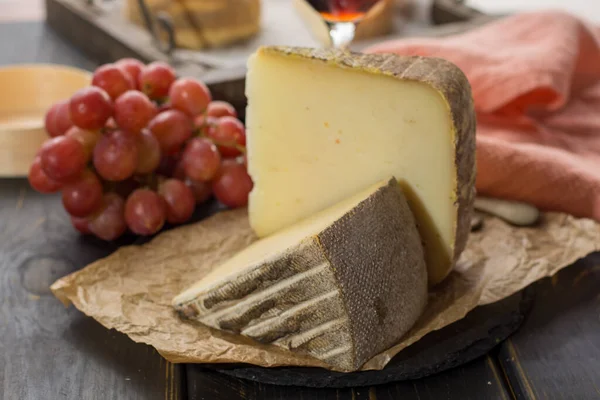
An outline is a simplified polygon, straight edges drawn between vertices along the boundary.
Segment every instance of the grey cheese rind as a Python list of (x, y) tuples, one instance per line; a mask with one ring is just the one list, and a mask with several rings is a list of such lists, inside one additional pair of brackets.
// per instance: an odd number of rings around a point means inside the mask
[(342, 371), (355, 371), (372, 357), (396, 343), (413, 325), (422, 313), (427, 301), (427, 275), (423, 252), (415, 222), (404, 195), (395, 180), (391, 180), (322, 231), (307, 238), (265, 261), (245, 269), (227, 280), (198, 290), (192, 297), (174, 304), (176, 309), (184, 318), (193, 319), (211, 327), (245, 335), (263, 343), (272, 344), (291, 350), (304, 352)]
[[(470, 231), (470, 223), (476, 193), (475, 189), (476, 167), (476, 144), (475, 140), (476, 120), (470, 83), (464, 73), (454, 64), (441, 58), (416, 56), (401, 56), (393, 54), (365, 54), (348, 52), (340, 49), (323, 48), (319, 49), (281, 46), (260, 47), (259, 52), (263, 52), (309, 59), (350, 69), (389, 76), (399, 80), (419, 82), (434, 88), (441, 96), (448, 107), (449, 116), (452, 123), (454, 138), (456, 177), (453, 196), (456, 213), (455, 237), (452, 249), (451, 259), (440, 262), (428, 259), (430, 284), (434, 285), (442, 281), (451, 271), (466, 245)], [(435, 233), (421, 231), (424, 241), (435, 240)], [(446, 265), (444, 269), (432, 269), (431, 265)], [(441, 253), (434, 257), (445, 257)], [(419, 207), (414, 201), (412, 206)]]

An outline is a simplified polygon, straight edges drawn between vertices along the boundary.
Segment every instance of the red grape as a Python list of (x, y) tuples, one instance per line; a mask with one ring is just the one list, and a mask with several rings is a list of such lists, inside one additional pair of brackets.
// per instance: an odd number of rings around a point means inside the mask
[(194, 118), (194, 127), (195, 129), (199, 129), (203, 131), (205, 131), (216, 124), (217, 120), (217, 118), (203, 114), (202, 114)]
[(193, 180), (202, 181), (208, 181), (212, 179), (219, 169), (221, 162), (221, 158), (217, 148), (211, 140), (206, 138), (198, 137), (190, 140), (187, 144), (183, 153), (182, 158), (183, 165), (186, 175)]
[(107, 133), (100, 138), (94, 150), (93, 159), (94, 165), (99, 175), (105, 179), (111, 181), (121, 181), (133, 175), (138, 163), (138, 144), (135, 137), (121, 130), (117, 130), (112, 132)]
[(85, 130), (74, 126), (68, 130), (65, 136), (74, 138), (82, 144), (85, 152), (86, 162), (90, 160), (95, 146), (101, 135), (99, 131)]
[(71, 98), (69, 104), (69, 110), (71, 119), (74, 125), (84, 129), (96, 130), (103, 127), (113, 112), (113, 106), (109, 95), (103, 90), (97, 87), (92, 86), (78, 90)]
[(64, 181), (77, 175), (82, 171), (87, 161), (84, 148), (82, 144), (74, 138), (65, 136), (60, 136), (47, 140), (40, 149), (41, 166), (45, 173), (49, 177), (58, 181)]
[(234, 159), (225, 159), (218, 174), (215, 178), (212, 184), (212, 188), (216, 198), (225, 205), (232, 208), (246, 206), (248, 202), (248, 196), (253, 187), (253, 183), (243, 164)]
[(106, 64), (97, 68), (93, 75), (92, 81), (92, 85), (100, 88), (106, 91), (107, 94), (115, 101), (120, 95), (129, 90), (135, 89), (135, 85), (133, 80), (125, 70), (113, 64)]
[(157, 113), (156, 107), (145, 94), (134, 90), (130, 90), (121, 95), (115, 102), (114, 109), (114, 118), (117, 124), (120, 128), (132, 133), (139, 133), (152, 119)]
[(29, 172), (28, 179), (31, 186), (37, 191), (41, 193), (53, 193), (58, 191), (62, 186), (60, 182), (54, 180), (46, 175), (41, 166), (41, 157), (36, 157), (31, 166)]
[(126, 230), (127, 228), (124, 217), (124, 201), (117, 193), (106, 193), (103, 197), (102, 207), (98, 213), (92, 217), (91, 217), (88, 225), (91, 232), (98, 237), (107, 241), (116, 239), (122, 235)]
[(195, 181), (190, 179), (186, 179), (185, 183), (191, 189), (193, 193), (195, 198), (196, 204), (201, 204), (208, 200), (212, 194), (211, 184), (208, 182)]
[(175, 166), (171, 175), (173, 178), (178, 179), (184, 181), (186, 178), (185, 169), (182, 161), (180, 159)]
[(218, 118), (228, 116), (237, 117), (237, 113), (234, 107), (230, 103), (223, 101), (213, 101), (208, 104), (206, 115), (208, 116)]
[(170, 104), (168, 101), (164, 103), (159, 105), (157, 108), (157, 113), (161, 113), (172, 109)]
[(210, 91), (204, 83), (191, 78), (181, 78), (174, 82), (170, 88), (169, 93), (169, 97), (172, 108), (177, 109), (187, 114), (191, 117), (194, 117), (199, 115), (205, 111), (212, 98)]
[(165, 98), (169, 93), (169, 89), (176, 78), (175, 72), (173, 68), (164, 62), (157, 61), (149, 64), (142, 69), (138, 78), (138, 83), (140, 90), (144, 92), (149, 97), (154, 100), (159, 100)]
[(167, 176), (174, 176), (174, 172), (180, 163), (179, 157), (176, 155), (163, 155), (155, 172), (162, 175)]
[(105, 131), (113, 130), (118, 129), (118, 127), (114, 118), (112, 117), (107, 120), (103, 129)]
[(112, 191), (118, 194), (125, 199), (134, 191), (142, 185), (134, 178), (130, 178), (125, 180), (112, 183)]
[(160, 143), (161, 150), (165, 153), (170, 153), (173, 151), (178, 149), (185, 141), (191, 137), (192, 133), (192, 121), (183, 112), (176, 110), (169, 110), (159, 114), (150, 121), (148, 128)]
[(137, 189), (128, 198), (125, 205), (125, 220), (130, 230), (139, 235), (150, 235), (155, 233), (161, 229), (164, 224), (166, 216), (166, 209), (164, 200), (155, 192), (148, 189)]
[(147, 130), (142, 130), (139, 139), (139, 146), (138, 163), (135, 172), (139, 174), (147, 174), (153, 172), (158, 167), (161, 160), (161, 154), (160, 145), (157, 139), (153, 136), (151, 132)]
[(123, 58), (115, 63), (116, 66), (124, 70), (134, 82), (137, 89), (139, 89), (138, 82), (138, 78), (143, 67), (144, 69), (144, 64), (140, 61), (136, 59), (132, 58)]
[(54, 137), (62, 135), (73, 125), (70, 118), (69, 111), (69, 105), (67, 99), (54, 104), (47, 112), (45, 118), (45, 128), (49, 135), (49, 136)]
[(90, 221), (87, 217), (78, 217), (70, 216), (73, 227), (81, 233), (85, 235), (85, 234), (89, 234), (91, 233), (89, 225)]
[(240, 148), (245, 147), (246, 141), (245, 126), (237, 119), (231, 116), (227, 116), (218, 119), (215, 126), (210, 127), (207, 131), (207, 136), (213, 140), (217, 145), (220, 152), (223, 157), (234, 157), (241, 154)]
[(195, 198), (191, 189), (184, 183), (180, 180), (176, 179), (169, 179), (159, 184), (159, 192), (166, 204), (166, 217), (168, 222), (175, 224), (183, 223), (190, 219), (195, 209)]
[(64, 187), (62, 191), (62, 202), (64, 207), (69, 214), (76, 217), (84, 217), (91, 214), (100, 208), (102, 204), (103, 188), (96, 174), (89, 170), (85, 170), (77, 180), (71, 182)]

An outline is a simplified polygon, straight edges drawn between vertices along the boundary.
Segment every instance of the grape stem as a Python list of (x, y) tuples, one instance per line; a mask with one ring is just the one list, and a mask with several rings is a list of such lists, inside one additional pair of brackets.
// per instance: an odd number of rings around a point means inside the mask
[(197, 137), (206, 137), (210, 139), (216, 146), (229, 147), (234, 148), (243, 154), (246, 154), (246, 147), (238, 144), (237, 143), (223, 142), (216, 141), (205, 134), (203, 130), (204, 126), (201, 127), (194, 131), (194, 136)]
[(217, 146), (229, 147), (234, 148), (239, 151), (243, 154), (246, 154), (246, 147), (238, 144), (227, 143), (215, 141), (213, 139), (213, 143)]
[(158, 189), (159, 181), (159, 177), (158, 175), (154, 173), (149, 173), (151, 174), (148, 174), (143, 177), (144, 181), (144, 186), (148, 187), (150, 189), (155, 191)]

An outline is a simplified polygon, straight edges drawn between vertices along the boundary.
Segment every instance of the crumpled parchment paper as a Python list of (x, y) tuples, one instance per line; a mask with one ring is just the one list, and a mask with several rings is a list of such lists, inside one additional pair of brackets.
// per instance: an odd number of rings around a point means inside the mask
[[(109, 256), (55, 282), (50, 289), (65, 305), (72, 304), (107, 327), (123, 332), (135, 341), (150, 344), (170, 362), (207, 363), (248, 363), (266, 367), (285, 366), (318, 366), (332, 369), (318, 360), (271, 346), (259, 344), (249, 339), (211, 329), (199, 324), (182, 321), (171, 308), (171, 301), (174, 296), (210, 271), (215, 266), (257, 239), (249, 226), (246, 209), (219, 213), (196, 224), (182, 227), (163, 233), (145, 245), (124, 247)], [(361, 369), (383, 369), (394, 355), (432, 331), (440, 329), (462, 318), (475, 307), (503, 299), (541, 278), (549, 276), (592, 252), (600, 250), (600, 223), (557, 213), (546, 213), (538, 226), (526, 228), (513, 227), (494, 217), (485, 217), (483, 229), (471, 234), (468, 245), (455, 269), (447, 279), (431, 291), (427, 308), (413, 329), (396, 345), (368, 361)]]

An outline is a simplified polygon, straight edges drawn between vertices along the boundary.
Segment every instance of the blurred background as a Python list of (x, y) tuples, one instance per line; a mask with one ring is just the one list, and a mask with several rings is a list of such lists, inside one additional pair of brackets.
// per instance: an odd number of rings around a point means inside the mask
[[(23, 42), (37, 38), (42, 42), (48, 31), (41, 24), (46, 18), (49, 26), (67, 42), (72, 44), (94, 61), (101, 63), (110, 62), (122, 57), (133, 56), (148, 61), (161, 58), (161, 54), (169, 53), (171, 63), (190, 61), (209, 69), (242, 67), (248, 55), (261, 44), (280, 44), (318, 47), (330, 45), (324, 19), (315, 12), (315, 4), (337, 5), (352, 7), (354, 3), (372, 7), (359, 24), (351, 49), (358, 51), (386, 39), (419, 36), (443, 36), (479, 25), (487, 18), (527, 11), (554, 9), (566, 11), (595, 22), (600, 22), (600, 7), (595, 1), (583, 0), (501, 0), (342, 0), (311, 0), (285, 0), (33, 0), (0, 0), (0, 49), (4, 54), (3, 64), (31, 61), (31, 56), (23, 46)], [(172, 40), (178, 51), (169, 48), (169, 34), (165, 26), (176, 32)], [(110, 40), (103, 40), (105, 35), (132, 51), (123, 51)], [(142, 3), (148, 7), (146, 15), (140, 7)], [(15, 27), (12, 23), (34, 23)], [(153, 41), (149, 31), (158, 39)]]

